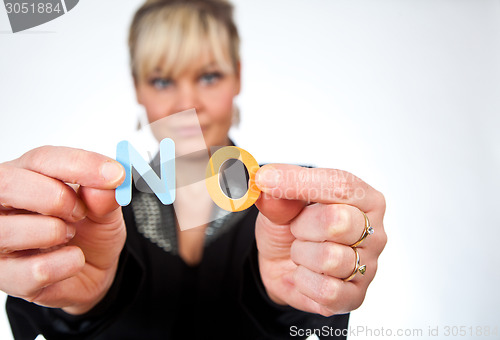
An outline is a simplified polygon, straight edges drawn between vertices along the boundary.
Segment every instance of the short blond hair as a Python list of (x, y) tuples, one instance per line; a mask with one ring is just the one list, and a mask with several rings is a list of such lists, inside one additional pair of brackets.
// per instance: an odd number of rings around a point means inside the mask
[(175, 76), (179, 74), (200, 57), (213, 56), (218, 66), (225, 72), (230, 73), (238, 70), (240, 60), (239, 49), (239, 36), (233, 18), (233, 7), (227, 0), (149, 0), (141, 6), (135, 14), (129, 31), (129, 48), (131, 68), (134, 79), (143, 80), (155, 72), (159, 72), (164, 76)]

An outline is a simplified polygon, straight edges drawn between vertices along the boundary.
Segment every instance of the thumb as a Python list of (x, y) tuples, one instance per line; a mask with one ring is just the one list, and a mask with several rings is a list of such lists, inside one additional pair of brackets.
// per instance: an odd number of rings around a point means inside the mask
[(126, 231), (121, 208), (115, 200), (114, 190), (97, 189), (88, 187), (81, 187), (79, 193), (88, 210), (87, 218), (81, 221), (77, 222), (77, 231), (75, 236), (71, 242), (82, 250), (85, 255), (86, 262), (99, 269), (103, 270), (107, 270), (115, 266), (126, 239)]
[(89, 187), (80, 187), (78, 193), (88, 209), (87, 216), (96, 223), (111, 223), (121, 216), (120, 207), (115, 198), (115, 190), (98, 189)]
[(257, 218), (255, 231), (257, 246), (260, 255), (268, 260), (285, 259), (290, 257), (290, 248), (295, 238), (290, 230), (290, 226), (286, 224), (282, 225), (274, 223), (261, 213), (260, 213)]
[[(265, 258), (270, 260), (290, 258), (290, 248), (295, 238), (291, 232), (289, 224), (302, 210), (307, 203), (305, 201), (299, 200), (278, 198), (263, 191), (256, 203), (256, 205), (260, 212), (256, 224), (256, 239), (259, 252)], [(260, 188), (264, 188), (269, 176), (273, 176), (276, 168), (272, 165), (265, 165), (259, 169), (256, 175), (256, 185)]]
[[(276, 224), (287, 224), (300, 213), (307, 203), (301, 200), (281, 198), (278, 198), (264, 191), (263, 190), (259, 198), (256, 202), (256, 205), (260, 212), (264, 215), (271, 221)], [(255, 183), (260, 189), (265, 188), (266, 184), (269, 180), (268, 177), (273, 176), (276, 172), (276, 167), (271, 164), (267, 164), (260, 168), (256, 174)]]
[(291, 232), (289, 222), (302, 210), (306, 203), (302, 201), (281, 199), (273, 197), (263, 191), (256, 204), (260, 212), (256, 224), (256, 238), (258, 249), (261, 255), (270, 260), (277, 259), (290, 258), (290, 248), (295, 238)]
[(268, 193), (262, 192), (259, 198), (255, 204), (261, 213), (265, 216), (272, 222), (275, 224), (282, 225), (287, 224), (299, 214), (306, 205), (306, 201), (296, 200), (292, 200), (282, 199), (274, 197)]

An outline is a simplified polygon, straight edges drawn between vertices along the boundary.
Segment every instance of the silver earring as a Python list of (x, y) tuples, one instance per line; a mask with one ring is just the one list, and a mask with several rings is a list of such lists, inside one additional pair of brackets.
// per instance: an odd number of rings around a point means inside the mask
[(237, 127), (239, 126), (240, 122), (240, 112), (239, 107), (235, 104), (233, 104), (232, 111), (232, 126)]

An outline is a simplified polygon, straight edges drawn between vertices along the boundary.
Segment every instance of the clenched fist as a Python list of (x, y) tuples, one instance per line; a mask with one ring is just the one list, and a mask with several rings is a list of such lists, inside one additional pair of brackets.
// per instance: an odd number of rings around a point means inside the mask
[(80, 314), (89, 310), (103, 298), (113, 282), (120, 254), (126, 238), (125, 226), (120, 206), (115, 202), (114, 189), (123, 181), (125, 174), (123, 167), (117, 162), (107, 157), (91, 152), (63, 147), (46, 146), (29, 151), (18, 159), (0, 165), (0, 289), (8, 294), (45, 306), (63, 308), (67, 313)]
[[(328, 316), (350, 312), (359, 307), (364, 299), (368, 286), (373, 279), (377, 269), (377, 260), (387, 241), (383, 225), (383, 218), (385, 211), (385, 200), (383, 195), (355, 176), (347, 172), (331, 169), (310, 169), (292, 165), (278, 164), (271, 164), (261, 167), (256, 176), (256, 183), (263, 192), (256, 204), (260, 211), (256, 224), (256, 239), (259, 252), (259, 264), (262, 280), (270, 298), (278, 304), (285, 304), (304, 311)], [(356, 249), (359, 255), (361, 265), (366, 265), (366, 275), (357, 274), (351, 281), (344, 280), (352, 274), (357, 262), (357, 255), (351, 246), (362, 237), (365, 227), (364, 211), (374, 229), (373, 235), (369, 235)]]

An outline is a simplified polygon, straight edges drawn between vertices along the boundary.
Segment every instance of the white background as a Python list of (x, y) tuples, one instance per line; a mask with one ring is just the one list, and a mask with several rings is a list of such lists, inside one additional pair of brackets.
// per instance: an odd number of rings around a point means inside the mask
[[(237, 19), (242, 37), (243, 89), (238, 101), (242, 116), (241, 127), (231, 132), (236, 143), (251, 152), (259, 162), (288, 162), (344, 169), (354, 173), (385, 194), (387, 200), (386, 227), (390, 241), (380, 259), (379, 270), (362, 307), (351, 315), (351, 326), (368, 326), (375, 330), (422, 328), (425, 336), (429, 327), (438, 327), (442, 338), (445, 326), (500, 326), (498, 314), (500, 300), (498, 260), (500, 164), (500, 1), (484, 0), (345, 1), (235, 0)], [(142, 1), (110, 1), (84, 0), (62, 18), (22, 33), (12, 34), (4, 8), (0, 8), (0, 161), (9, 160), (36, 146), (47, 144), (81, 147), (113, 156), (116, 144), (124, 134), (134, 129), (141, 108), (136, 103), (129, 74), (126, 41), (127, 31), (133, 12)], [(4, 311), (0, 314), (0, 339), (10, 339), (11, 335)]]

